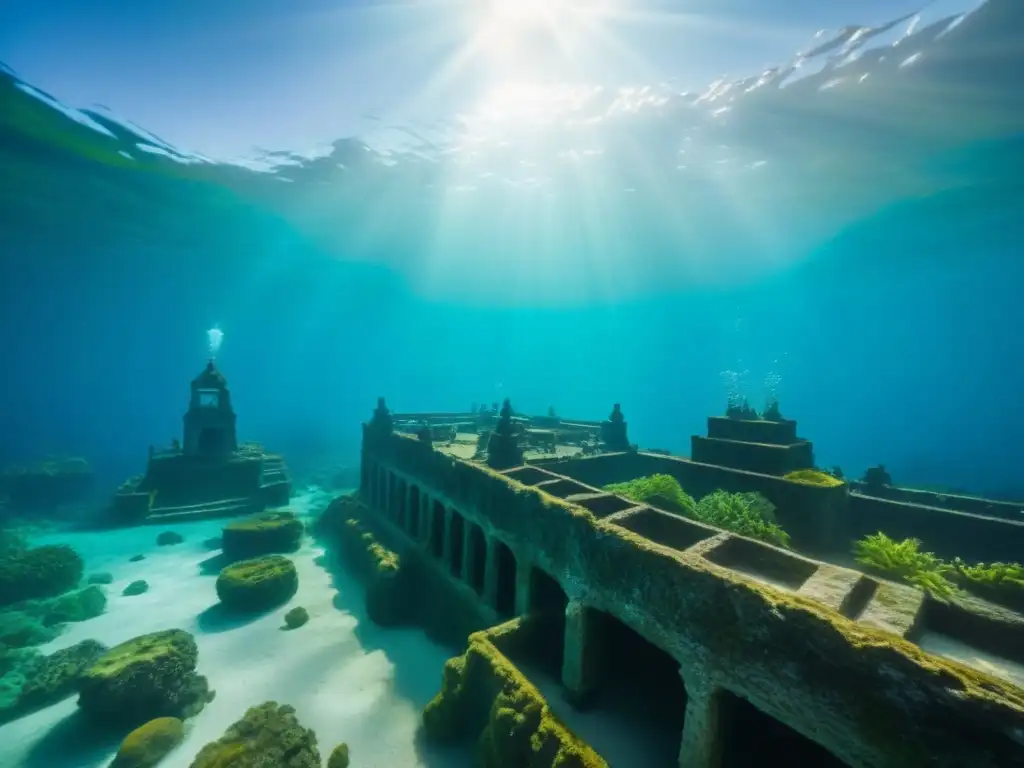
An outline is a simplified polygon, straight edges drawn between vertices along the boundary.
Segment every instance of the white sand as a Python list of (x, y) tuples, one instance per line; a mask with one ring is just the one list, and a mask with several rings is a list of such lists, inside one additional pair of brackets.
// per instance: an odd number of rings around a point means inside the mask
[[(162, 768), (187, 768), (202, 745), (217, 738), (251, 706), (270, 700), (294, 706), (302, 724), (315, 730), (324, 762), (338, 741), (349, 743), (354, 767), (386, 768), (467, 766), (466, 753), (441, 753), (424, 746), (418, 733), (422, 708), (440, 687), (442, 665), (452, 652), (429, 641), (420, 630), (377, 629), (365, 616), (363, 588), (343, 575), (333, 577), (316, 562), (323, 550), (309, 543), (293, 556), (301, 579), (298, 593), (287, 605), (245, 624), (226, 625), (205, 610), (216, 604), (215, 574), (202, 575), (199, 564), (217, 553), (203, 548), (203, 540), (220, 534), (223, 520), (168, 526), (186, 537), (183, 544), (156, 548), (155, 539), (164, 528), (149, 526), (111, 532), (66, 534), (43, 537), (37, 543), (58, 542), (72, 544), (86, 560), (86, 573), (109, 570), (116, 580), (107, 587), (108, 611), (93, 620), (70, 625), (62, 636), (39, 650), (48, 653), (90, 637), (111, 646), (143, 633), (178, 627), (193, 633), (199, 646), (199, 672), (206, 675), (217, 695), (201, 714), (189, 721), (185, 742), (161, 764)], [(78, 727), (75, 697), (0, 728), (0, 765), (4, 768), (95, 768), (108, 765), (118, 745), (97, 742)], [(309, 610), (310, 622), (298, 630), (281, 631), (283, 614), (299, 604)], [(323, 508), (330, 496), (313, 494), (292, 501), (298, 511)], [(122, 588), (135, 579), (146, 579), (149, 592), (135, 597), (122, 597)], [(141, 552), (147, 559), (133, 564), (128, 558)]]

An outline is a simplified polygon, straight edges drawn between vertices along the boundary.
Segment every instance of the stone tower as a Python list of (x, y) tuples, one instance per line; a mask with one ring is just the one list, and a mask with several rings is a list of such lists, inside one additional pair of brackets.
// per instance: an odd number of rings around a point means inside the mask
[(614, 404), (613, 410), (608, 419), (601, 424), (601, 441), (605, 450), (612, 451), (628, 451), (630, 447), (627, 432), (627, 423), (621, 410), (620, 404)]
[(212, 358), (204, 370), (191, 383), (191, 395), (189, 409), (184, 417), (183, 453), (188, 456), (213, 457), (224, 458), (237, 450), (236, 417), (231, 406), (230, 395), (225, 378), (216, 368)]

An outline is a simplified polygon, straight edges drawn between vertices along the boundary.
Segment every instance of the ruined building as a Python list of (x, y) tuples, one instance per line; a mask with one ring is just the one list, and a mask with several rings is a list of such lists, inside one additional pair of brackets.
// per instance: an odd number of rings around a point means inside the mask
[(290, 494), (291, 482), (282, 457), (265, 452), (261, 445), (254, 443), (238, 444), (235, 414), (226, 380), (212, 360), (191, 383), (189, 406), (183, 418), (183, 439), (164, 449), (151, 448), (145, 474), (128, 481), (115, 495), (112, 510), (113, 523), (122, 524), (191, 520), (254, 513), (270, 506), (286, 504)]

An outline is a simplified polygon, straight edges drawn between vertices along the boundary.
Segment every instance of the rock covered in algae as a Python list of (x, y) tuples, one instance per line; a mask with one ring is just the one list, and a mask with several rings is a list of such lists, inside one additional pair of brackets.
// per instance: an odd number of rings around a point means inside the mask
[(212, 697), (205, 678), (195, 672), (199, 652), (192, 635), (184, 630), (172, 629), (142, 635), (112, 648), (86, 669), (80, 680), (79, 706), (84, 713), (98, 721), (128, 726), (139, 725), (155, 718), (166, 716), (185, 718), (198, 713)]
[(241, 561), (225, 567), (219, 574), (216, 584), (217, 595), (223, 605), (233, 610), (245, 612), (255, 612), (269, 609), (288, 601), (298, 590), (298, 577), (294, 562), (280, 555), (269, 555), (264, 557)]
[(90, 575), (87, 579), (87, 584), (94, 585), (107, 585), (113, 583), (113, 575), (108, 572), (98, 572)]
[(328, 759), (327, 768), (348, 768), (350, 761), (349, 748), (346, 743), (339, 743), (332, 751)]
[(122, 593), (123, 596), (134, 596), (142, 594), (148, 591), (149, 587), (148, 583), (144, 579), (131, 582), (128, 586), (126, 586)]
[(81, 590), (44, 600), (30, 600), (15, 604), (11, 609), (0, 612), (0, 643), (9, 647), (24, 647), (43, 644), (59, 636), (63, 623), (84, 621), (104, 613), (106, 605), (106, 596), (100, 587), (93, 585)]
[(309, 615), (305, 608), (299, 606), (288, 611), (284, 618), (286, 629), (295, 629), (300, 627), (307, 623), (309, 619)]
[(222, 545), (223, 552), (229, 559), (244, 559), (271, 554), (290, 553), (299, 549), (304, 531), (304, 525), (291, 510), (274, 510), (249, 518), (230, 522), (224, 527)]
[(181, 535), (174, 531), (164, 531), (159, 534), (156, 542), (158, 546), (171, 546), (181, 543), (185, 540)]
[(150, 721), (132, 731), (123, 741), (110, 768), (151, 768), (156, 765), (181, 742), (184, 736), (184, 724), (180, 719), (173, 717), (161, 717)]
[(60, 595), (75, 587), (83, 576), (84, 561), (71, 547), (64, 545), (48, 545), (32, 548), (9, 547), (0, 558), (0, 606), (5, 606), (28, 599), (46, 598)]
[(242, 719), (232, 724), (221, 738), (204, 746), (191, 764), (192, 768), (321, 768), (321, 760), (314, 731), (300, 725), (293, 707), (268, 701), (247, 711)]
[(79, 679), (86, 669), (107, 651), (107, 647), (93, 640), (85, 640), (44, 657), (33, 651), (0, 650), (0, 723), (12, 720), (42, 708), (55, 704), (76, 692)]

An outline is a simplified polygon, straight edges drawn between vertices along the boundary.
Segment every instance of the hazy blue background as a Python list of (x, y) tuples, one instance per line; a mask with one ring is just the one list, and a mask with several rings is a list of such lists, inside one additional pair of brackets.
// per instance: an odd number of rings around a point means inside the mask
[[(0, 337), (6, 366), (0, 391), (0, 462), (57, 452), (86, 454), (111, 483), (143, 468), (147, 446), (179, 436), (189, 381), (205, 363), (205, 330), (218, 322), (226, 334), (219, 362), (232, 388), (241, 434), (304, 461), (317, 454), (355, 458), (360, 426), (381, 394), (397, 410), (456, 409), (509, 396), (516, 408), (598, 419), (621, 401), (635, 442), (687, 453), (690, 437), (726, 405), (725, 371), (746, 372), (742, 389), (759, 407), (773, 375), (785, 414), (798, 420), (823, 465), (841, 464), (852, 475), (883, 461), (897, 480), (1002, 492), (1021, 491), (1024, 371), (1021, 350), (1021, 127), (1011, 96), (992, 92), (954, 121), (899, 123), (856, 100), (756, 103), (723, 141), (704, 130), (704, 148), (725, 144), (771, 158), (772, 176), (696, 181), (684, 188), (667, 187), (682, 132), (668, 104), (601, 129), (606, 166), (552, 182), (552, 201), (528, 196), (508, 172), (508, 189), (461, 188), (456, 161), (397, 156), (384, 165), (361, 165), (366, 147), (336, 144), (347, 180), (327, 179), (315, 162), (274, 172), (273, 185), (227, 168), (217, 184), (121, 170), (31, 140), (34, 123), (0, 132), (0, 298)], [(64, 1), (57, 6), (10, 5), (0, 27), (0, 57), (24, 80), (77, 107), (98, 101), (181, 148), (223, 159), (247, 154), (253, 146), (300, 150), (362, 131), (368, 111), (394, 122), (439, 120), (472, 107), (514, 55), (467, 71), (432, 91), (430, 84), (472, 29), (455, 4), (243, 3), (114, 4)], [(649, 3), (610, 27), (630, 55), (614, 61), (596, 52), (567, 64), (546, 48), (550, 74), (615, 85), (676, 77), (679, 89), (700, 88), (724, 72), (738, 77), (790, 59), (819, 28), (886, 21), (915, 6), (893, 2), (765, 3), (692, 3), (688, 20)], [(497, 139), (510, 135), (541, 164), (565, 153), (564, 133), (543, 139), (500, 118), (487, 138), (493, 168), (505, 168)], [(967, 90), (932, 93), (924, 83), (949, 81), (947, 74), (915, 81), (913, 114), (944, 108)], [(814, 127), (786, 148), (790, 132), (750, 131), (782, 113), (795, 124)], [(1019, 50), (958, 48), (994, 67), (1018, 60)], [(431, 169), (441, 166), (449, 182), (443, 192)]]

